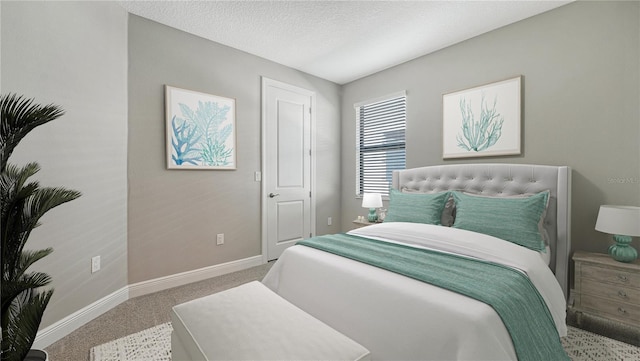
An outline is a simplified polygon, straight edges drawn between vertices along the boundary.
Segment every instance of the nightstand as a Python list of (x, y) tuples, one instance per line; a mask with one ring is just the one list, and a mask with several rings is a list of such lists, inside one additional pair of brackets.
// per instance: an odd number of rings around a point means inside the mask
[(375, 222), (369, 222), (366, 218), (364, 220), (360, 220), (356, 219), (351, 222), (355, 225), (354, 229), (359, 228), (377, 223)]
[(608, 254), (576, 252), (573, 257), (575, 264), (575, 278), (573, 294), (574, 300), (573, 310), (586, 314), (598, 316), (616, 322), (622, 323), (637, 328), (640, 323), (640, 260), (629, 263), (624, 263), (613, 260)]

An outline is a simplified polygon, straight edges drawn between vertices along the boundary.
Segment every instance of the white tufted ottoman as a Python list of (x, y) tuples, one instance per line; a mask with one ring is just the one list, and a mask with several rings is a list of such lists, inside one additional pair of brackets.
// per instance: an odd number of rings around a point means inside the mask
[(173, 329), (171, 341), (173, 361), (205, 360), (369, 360), (369, 351), (362, 346), (283, 299), (259, 282), (255, 281), (225, 291), (175, 306), (171, 314)]

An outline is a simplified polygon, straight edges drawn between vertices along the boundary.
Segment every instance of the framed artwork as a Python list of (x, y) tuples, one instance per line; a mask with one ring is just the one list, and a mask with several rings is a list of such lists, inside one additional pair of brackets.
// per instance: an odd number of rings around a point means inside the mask
[(236, 170), (236, 144), (235, 99), (217, 96), (165, 85), (166, 122), (166, 139), (167, 169)]
[(443, 159), (510, 155), (521, 155), (521, 76), (443, 95)]

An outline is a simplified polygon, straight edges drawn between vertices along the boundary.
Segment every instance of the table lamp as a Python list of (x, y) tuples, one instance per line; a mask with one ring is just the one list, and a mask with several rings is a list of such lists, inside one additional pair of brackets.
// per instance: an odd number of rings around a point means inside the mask
[(609, 255), (614, 259), (621, 262), (633, 262), (638, 256), (637, 252), (630, 244), (632, 240), (632, 236), (640, 236), (640, 207), (607, 205), (601, 205), (599, 211), (595, 229), (598, 231), (614, 235), (613, 237), (616, 244), (610, 246), (608, 250)]
[(362, 208), (369, 208), (368, 221), (371, 222), (376, 222), (378, 218), (376, 212), (376, 208), (379, 208), (383, 206), (381, 194), (377, 193), (363, 193)]

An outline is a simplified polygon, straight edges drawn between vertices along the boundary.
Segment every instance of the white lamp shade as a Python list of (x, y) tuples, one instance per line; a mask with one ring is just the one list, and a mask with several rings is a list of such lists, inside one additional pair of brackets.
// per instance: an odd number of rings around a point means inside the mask
[(381, 194), (377, 193), (364, 193), (363, 195), (362, 206), (364, 208), (379, 208), (383, 206)]
[(598, 231), (609, 234), (629, 236), (640, 236), (640, 207), (607, 205), (602, 205), (599, 210), (598, 216), (595, 228)]

